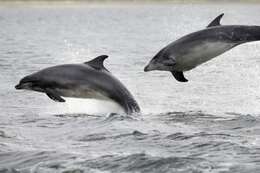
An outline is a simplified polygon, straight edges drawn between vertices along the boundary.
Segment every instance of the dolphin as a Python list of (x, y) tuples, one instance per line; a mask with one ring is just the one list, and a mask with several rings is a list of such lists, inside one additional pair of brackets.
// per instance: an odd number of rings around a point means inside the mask
[(217, 56), (222, 54), (227, 51), (241, 44), (254, 41), (260, 41), (260, 26), (233, 25), (221, 25), (220, 21), (224, 14), (223, 12), (213, 20), (207, 27), (207, 28), (184, 36), (177, 40), (171, 43), (162, 49), (153, 57), (149, 63), (144, 69), (145, 72), (155, 70), (170, 71), (176, 80), (180, 82), (186, 82), (188, 81), (184, 76), (183, 72), (188, 71), (196, 67), (201, 64), (206, 62)]
[(90, 98), (102, 100), (111, 100), (117, 103), (124, 109), (125, 113), (129, 114), (141, 112), (138, 104), (134, 98), (124, 85), (116, 78), (105, 68), (103, 64), (104, 60), (109, 57), (106, 55), (101, 55), (87, 62), (80, 64), (67, 64), (49, 67), (27, 76), (21, 79), (18, 85), (15, 86), (16, 89), (23, 89), (46, 93), (47, 96), (51, 99), (58, 102), (66, 102), (61, 96), (65, 97), (86, 98)]

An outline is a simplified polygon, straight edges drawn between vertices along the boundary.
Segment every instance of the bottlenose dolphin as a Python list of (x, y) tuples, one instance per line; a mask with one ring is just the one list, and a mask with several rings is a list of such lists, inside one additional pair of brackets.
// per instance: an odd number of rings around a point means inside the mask
[(140, 109), (137, 103), (131, 94), (121, 82), (116, 78), (105, 68), (103, 64), (104, 60), (109, 56), (106, 55), (101, 55), (90, 61), (86, 62), (82, 64), (70, 64), (60, 65), (52, 67), (47, 68), (40, 71), (27, 76), (20, 80), (19, 84), (14, 87), (17, 89), (23, 89), (36, 91), (46, 93), (48, 97), (55, 101), (60, 102), (66, 102), (61, 96), (65, 97), (88, 98), (92, 98), (102, 100), (112, 100), (119, 104), (124, 110), (127, 114), (131, 114), (136, 112), (140, 112)]
[(203, 63), (208, 61), (213, 58), (241, 44), (254, 41), (260, 41), (260, 26), (231, 25), (220, 25), (220, 21), (224, 14), (223, 13), (218, 16), (208, 25), (206, 29), (201, 30), (187, 35), (171, 43), (159, 51), (152, 59), (149, 63), (144, 69), (144, 71), (160, 70), (163, 71), (170, 71), (177, 81), (184, 82), (189, 81), (184, 77), (183, 72), (188, 71)]

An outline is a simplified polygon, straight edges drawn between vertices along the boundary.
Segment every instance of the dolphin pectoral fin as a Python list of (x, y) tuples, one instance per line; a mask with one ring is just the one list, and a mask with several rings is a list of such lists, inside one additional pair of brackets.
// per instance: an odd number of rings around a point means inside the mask
[(65, 100), (59, 96), (56, 92), (50, 89), (46, 89), (45, 91), (47, 96), (51, 99), (57, 102), (65, 102)]
[(223, 17), (224, 13), (221, 14), (214, 19), (207, 27), (207, 28), (221, 25), (220, 22), (221, 18)]
[(172, 74), (177, 81), (182, 82), (187, 82), (188, 81), (184, 76), (183, 72), (175, 71), (171, 71)]

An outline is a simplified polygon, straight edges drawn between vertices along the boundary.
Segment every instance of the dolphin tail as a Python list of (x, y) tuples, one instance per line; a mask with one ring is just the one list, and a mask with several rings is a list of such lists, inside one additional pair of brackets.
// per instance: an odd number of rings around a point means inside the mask
[(126, 114), (140, 113), (138, 112), (140, 112), (140, 108), (137, 102), (128, 90), (125, 87), (124, 91), (117, 91), (119, 92), (115, 95), (110, 97), (114, 100), (123, 108)]
[(256, 34), (255, 38), (256, 36), (256, 41), (259, 41), (260, 39), (260, 26), (257, 26), (257, 28), (256, 31), (257, 29), (255, 36)]
[(244, 37), (246, 42), (255, 41), (259, 41), (260, 39), (260, 26), (250, 26), (252, 27), (248, 27), (248, 31), (245, 33), (243, 39)]
[(232, 41), (235, 41), (239, 43), (240, 44), (248, 42), (257, 41), (259, 41), (260, 39), (260, 26), (240, 26), (236, 28), (236, 32), (234, 32), (234, 36), (232, 37)]
[(132, 98), (129, 99), (128, 97), (128, 99), (124, 101), (123, 105), (122, 105), (124, 109), (127, 114), (139, 113), (140, 112), (140, 108), (137, 102)]

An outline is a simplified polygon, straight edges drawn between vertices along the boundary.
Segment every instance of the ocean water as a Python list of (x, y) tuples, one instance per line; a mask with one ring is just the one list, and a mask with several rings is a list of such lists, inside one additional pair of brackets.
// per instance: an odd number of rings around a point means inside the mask
[[(60, 5), (56, 6), (44, 5), (0, 5), (0, 172), (25, 173), (29, 172), (98, 173), (102, 172), (169, 173), (229, 172), (252, 173), (260, 172), (260, 41), (241, 45), (185, 74), (189, 82), (180, 84), (167, 72), (156, 71), (147, 73), (143, 72), (143, 68), (148, 62), (162, 47), (186, 34), (205, 28), (219, 13), (225, 13), (221, 24), (260, 25), (260, 4), (142, 4), (130, 5), (125, 4), (95, 5), (85, 4), (81, 5)], [(27, 91), (18, 91), (13, 88), (22, 77), (47, 67), (60, 64), (85, 62), (101, 54), (110, 55), (104, 64), (114, 75), (122, 81), (135, 97), (142, 110), (141, 115), (125, 116), (117, 105), (113, 103), (82, 99), (69, 99), (64, 103), (53, 102), (45, 94)], [(118, 114), (109, 114), (109, 112), (118, 112)]]

